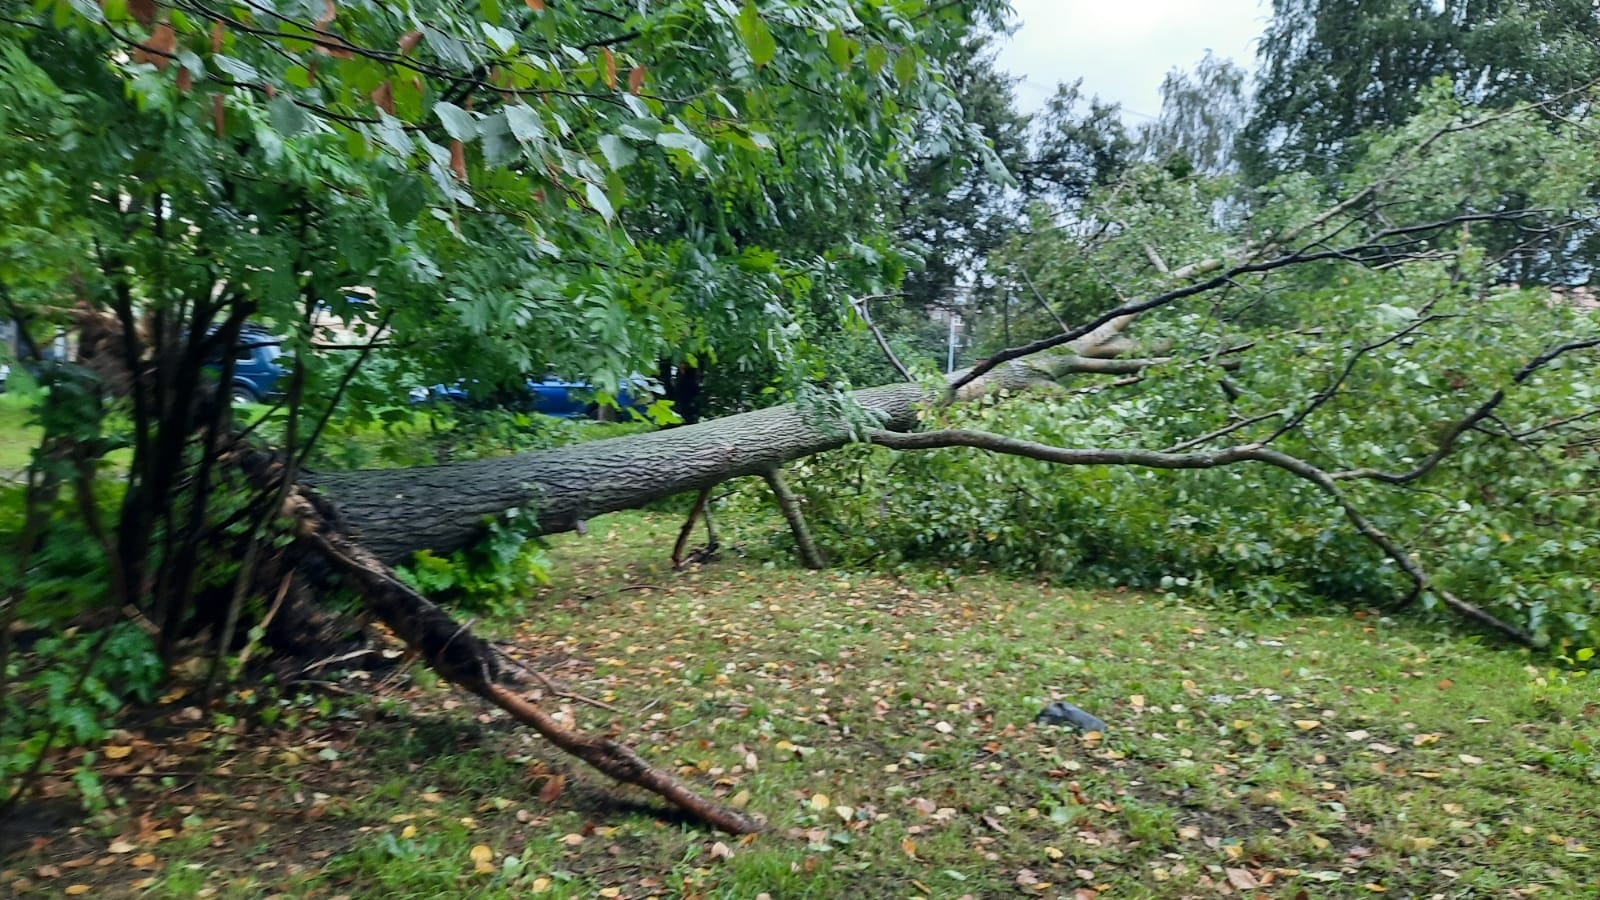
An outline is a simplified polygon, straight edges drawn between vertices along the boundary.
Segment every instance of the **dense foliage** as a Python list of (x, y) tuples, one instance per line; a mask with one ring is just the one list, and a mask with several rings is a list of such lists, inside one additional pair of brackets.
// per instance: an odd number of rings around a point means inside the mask
[(1244, 167), (1258, 181), (1299, 171), (1334, 178), (1361, 155), (1364, 138), (1375, 130), (1400, 125), (1418, 110), (1425, 87), (1441, 76), (1450, 78), (1461, 101), (1494, 107), (1539, 100), (1577, 89), (1593, 80), (1600, 58), (1600, 12), (1593, 4), (1563, 0), (1354, 0), (1273, 0), (1271, 21), (1259, 46), (1259, 72), (1254, 114), (1244, 135)]
[[(525, 378), (556, 372), (614, 390), (631, 374), (717, 373), (747, 396), (831, 388), (829, 354), (863, 337), (845, 299), (893, 286), (905, 266), (884, 214), (911, 141), (944, 133), (953, 146), (973, 140), (954, 113), (940, 60), (975, 28), (996, 25), (1004, 4), (879, 0), (687, 3), (301, 0), (261, 4), (188, 0), (36, 0), (6, 7), (0, 28), (0, 297), (32, 342), (24, 349), (43, 386), (43, 438), (32, 469), (16, 565), (6, 565), (4, 621), (76, 612), (35, 575), (44, 553), (69, 539), (54, 521), (62, 496), (75, 497), (86, 540), (76, 550), (108, 559), (104, 596), (152, 625), (161, 657), (172, 660), (198, 635), (224, 655), (266, 609), (257, 563), (274, 561), (275, 498), (226, 464), (237, 423), (206, 386), (231, 374), (233, 347), (247, 322), (265, 324), (282, 340), (290, 370), (279, 412), (244, 431), (274, 438), (287, 485), (342, 406), (345, 431), (412, 419), (405, 393), (417, 384), (460, 383), (480, 398), (517, 390)], [(77, 361), (51, 360), (37, 347), (69, 321), (82, 335)], [(103, 470), (126, 457), (126, 490), (108, 514), (94, 500)], [(354, 343), (329, 348), (328, 317), (352, 324)]]
[[(1112, 107), (1063, 84), (1038, 117), (1021, 116), (986, 51), (1005, 4), (895, 0), (626, 2), (379, 0), (36, 0), (0, 15), (0, 302), (21, 325), (40, 384), (40, 441), (14, 521), (21, 537), (0, 612), (7, 724), (25, 752), (0, 757), (0, 770), (26, 773), (53, 746), (99, 738), (119, 681), (137, 695), (198, 640), (217, 661), (260, 639), (274, 565), (289, 565), (277, 516), (304, 465), (426, 464), (553, 445), (574, 432), (511, 414), (438, 413), (452, 439), (405, 399), (412, 386), (451, 382), (489, 404), (547, 372), (590, 379), (607, 393), (644, 374), (659, 385), (658, 424), (790, 400), (856, 436), (875, 425), (846, 395), (869, 382), (924, 377), (933, 397), (945, 312), (962, 316), (970, 363), (1101, 320), (1112, 308), (1166, 295), (1126, 332), (1128, 368), (1025, 394), (928, 408), (926, 426), (981, 430), (1059, 447), (1128, 451), (1269, 445), (1340, 479), (1329, 486), (1263, 465), (1184, 473), (1112, 465), (1076, 469), (1014, 456), (849, 450), (796, 465), (821, 538), (839, 561), (983, 565), (1086, 582), (1236, 598), (1272, 611), (1323, 600), (1372, 604), (1406, 598), (1405, 565), (1363, 541), (1352, 508), (1432, 573), (1420, 602), (1463, 595), (1541, 641), (1588, 643), (1599, 636), (1600, 511), (1595, 495), (1596, 319), (1532, 283), (1586, 281), (1593, 266), (1595, 199), (1593, 10), (1562, 3), (1276, 3), (1253, 114), (1237, 67), (1213, 58), (1168, 79), (1161, 119), (1135, 132)], [(471, 551), (414, 560), (404, 576), (429, 594), (503, 608), (542, 573), (532, 517), (513, 509)], [(292, 366), (281, 404), (247, 423), (211, 392), (247, 322), (274, 328)], [(119, 626), (36, 641), (25, 663), (8, 652), (15, 619), (61, 622), (99, 606), (127, 611), (155, 637)], [(231, 466), (230, 453), (255, 437), (278, 449), (268, 489)], [(83, 336), (76, 362), (50, 361), (38, 346), (69, 321)], [(331, 347), (328, 316), (353, 324), (355, 342)]]
[[(1600, 510), (1593, 502), (1597, 469), (1591, 420), (1600, 391), (1591, 356), (1557, 360), (1524, 380), (1518, 371), (1553, 347), (1594, 340), (1600, 329), (1592, 314), (1543, 292), (1499, 285), (1500, 261), (1476, 240), (1470, 221), (1421, 231), (1428, 238), (1232, 281), (1225, 292), (1144, 315), (1130, 333), (1169, 359), (1124, 380), (1080, 378), (1058, 393), (947, 408), (928, 424), (972, 428), (1064, 447), (1157, 448), (1235, 445), (1259, 439), (1330, 470), (1405, 470), (1431, 455), (1452, 425), (1501, 390), (1509, 397), (1438, 469), (1406, 488), (1351, 481), (1348, 495), (1383, 530), (1431, 568), (1438, 587), (1476, 600), (1543, 639), (1589, 642), (1600, 636)], [(1407, 595), (1405, 579), (1350, 526), (1341, 510), (1311, 483), (1266, 466), (1183, 473), (1132, 468), (1064, 469), (1048, 462), (947, 450), (922, 455), (856, 451), (813, 463), (810, 500), (835, 555), (855, 562), (912, 560), (1045, 573), (1071, 581), (1240, 597), (1257, 607), (1283, 610), (1318, 598), (1362, 604), (1392, 602)], [(1520, 227), (1529, 235), (1594, 216), (1587, 189), (1599, 176), (1581, 128), (1568, 129), (1535, 115), (1499, 117), (1456, 104), (1445, 85), (1407, 126), (1367, 137), (1371, 151), (1348, 175), (1372, 200), (1343, 210), (1303, 237), (1313, 249), (1380, 235), (1394, 221), (1425, 223), (1505, 209), (1507, 195), (1528, 198)], [(1231, 181), (1145, 165), (1098, 194), (1083, 228), (1043, 228), (1018, 236), (1013, 250), (1057, 309), (1094, 299), (1086, 313), (1160, 290), (1165, 276), (1150, 261), (1194, 262), (1304, 227), (1341, 199), (1306, 180), (1286, 180), (1245, 217), (1227, 213)], [(1051, 323), (1034, 319), (1034, 337), (1051, 334)]]

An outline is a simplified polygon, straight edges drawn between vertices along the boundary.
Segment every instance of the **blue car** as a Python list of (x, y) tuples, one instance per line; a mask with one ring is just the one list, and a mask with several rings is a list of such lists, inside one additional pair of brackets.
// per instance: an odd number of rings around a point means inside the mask
[[(274, 400), (281, 396), (280, 383), (288, 374), (288, 370), (280, 361), (282, 354), (281, 339), (260, 328), (248, 327), (242, 329), (235, 345), (232, 379), (227, 389), (234, 404), (257, 403)], [(212, 370), (220, 374), (224, 366), (219, 360), (208, 365)]]
[[(542, 380), (526, 379), (527, 401), (512, 403), (513, 407), (559, 418), (573, 419), (601, 417), (604, 409), (596, 398), (597, 389), (590, 382), (569, 381), (550, 374)], [(643, 414), (654, 399), (649, 382), (637, 375), (615, 397), (624, 414), (631, 411)], [(413, 402), (441, 400), (463, 403), (472, 402), (465, 382), (459, 382), (449, 385), (435, 385), (430, 388), (417, 388), (410, 391)]]

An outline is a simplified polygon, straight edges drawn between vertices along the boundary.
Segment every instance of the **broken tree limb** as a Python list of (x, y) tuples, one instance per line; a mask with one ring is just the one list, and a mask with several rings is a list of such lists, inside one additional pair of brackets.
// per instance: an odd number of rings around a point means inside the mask
[(916, 380), (894, 351), (884, 334), (872, 318), (868, 306), (869, 302), (877, 297), (862, 297), (851, 301), (852, 305), (873, 336), (890, 365), (899, 373), (906, 382), (914, 383)]
[(1342, 491), (1330, 473), (1296, 457), (1254, 442), (1212, 451), (1179, 453), (1130, 449), (1082, 449), (1066, 448), (984, 432), (965, 430), (948, 430), (906, 434), (873, 432), (869, 437), (870, 442), (893, 449), (909, 450), (964, 446), (1066, 465), (1118, 465), (1165, 469), (1209, 469), (1246, 462), (1256, 462), (1273, 466), (1308, 481), (1339, 505), (1351, 525), (1385, 554), (1414, 583), (1414, 596), (1430, 590), (1454, 613), (1524, 645), (1536, 645), (1534, 636), (1433, 585), (1425, 570), (1403, 548), (1362, 513)]
[(764, 477), (795, 538), (799, 557), (805, 568), (816, 570), (825, 569), (825, 562), (813, 539), (802, 510), (800, 500), (789, 487), (779, 468), (775, 467), (764, 473)]
[(567, 729), (542, 709), (498, 684), (488, 684), (483, 696), (538, 732), (562, 750), (585, 761), (598, 770), (619, 780), (639, 786), (655, 793), (704, 822), (731, 834), (751, 834), (764, 830), (764, 823), (755, 817), (711, 801), (695, 793), (671, 775), (650, 765), (627, 746), (606, 738), (596, 737)]
[(1534, 216), (1540, 211), (1527, 209), (1488, 213), (1470, 213), (1412, 225), (1388, 227), (1374, 232), (1366, 240), (1331, 249), (1324, 240), (1309, 240), (1301, 249), (1281, 251), (1273, 257), (1256, 256), (1235, 263), (1228, 259), (1207, 260), (1169, 273), (1175, 281), (1213, 271), (1210, 276), (1134, 302), (1126, 303), (1108, 311), (1089, 322), (1061, 334), (1001, 350), (950, 380), (949, 390), (953, 395), (1001, 365), (1063, 346), (1079, 347), (1106, 343), (1144, 313), (1220, 288), (1248, 275), (1265, 273), (1306, 263), (1334, 260), (1361, 265), (1384, 264), (1428, 252), (1416, 243), (1419, 237), (1472, 222), (1489, 221), (1513, 221)]
[(587, 735), (566, 727), (541, 708), (500, 685), (498, 653), (462, 623), (399, 580), (382, 562), (347, 536), (327, 502), (301, 488), (287, 499), (283, 512), (294, 524), (297, 537), (319, 555), (384, 623), (441, 676), (501, 708), (563, 750), (578, 757), (609, 777), (650, 790), (707, 824), (733, 834), (755, 833), (764, 827), (760, 820), (701, 796), (667, 772), (650, 765), (629, 747), (609, 739)]
[(712, 492), (717, 485), (709, 485), (701, 490), (684, 523), (675, 542), (671, 557), (674, 570), (682, 569), (684, 564), (686, 548), (695, 526), (702, 515), (706, 516), (708, 535), (708, 550), (714, 552), (716, 543), (712, 530), (707, 508)]

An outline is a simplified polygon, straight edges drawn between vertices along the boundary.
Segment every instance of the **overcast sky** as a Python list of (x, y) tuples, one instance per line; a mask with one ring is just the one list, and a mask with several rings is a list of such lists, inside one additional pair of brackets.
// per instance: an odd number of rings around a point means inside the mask
[(1158, 113), (1160, 83), (1170, 68), (1190, 69), (1208, 49), (1252, 70), (1256, 38), (1265, 26), (1269, 7), (1261, 0), (1011, 0), (1020, 26), (999, 53), (999, 67), (1026, 79), (1016, 90), (1019, 107), (1029, 113), (1040, 108), (1059, 82), (1082, 78), (1084, 93), (1122, 104), (1132, 125)]

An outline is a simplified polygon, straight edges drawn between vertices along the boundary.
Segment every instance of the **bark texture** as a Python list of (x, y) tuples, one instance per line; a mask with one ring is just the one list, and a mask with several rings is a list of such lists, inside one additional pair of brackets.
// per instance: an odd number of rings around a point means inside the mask
[[(388, 565), (406, 561), (416, 551), (449, 552), (467, 546), (483, 534), (487, 519), (508, 509), (533, 505), (544, 534), (574, 530), (584, 520), (683, 492), (698, 491), (735, 477), (764, 475), (786, 463), (845, 445), (851, 439), (850, 426), (836, 411), (789, 404), (652, 433), (625, 436), (546, 451), (430, 467), (307, 474), (301, 479), (335, 502), (357, 541)], [(963, 387), (957, 399), (967, 399), (992, 390), (1029, 388), (1074, 371), (1103, 371), (1107, 361), (1073, 355), (1015, 362)], [(914, 430), (920, 406), (945, 399), (914, 383), (859, 390), (851, 397), (888, 432)]]

